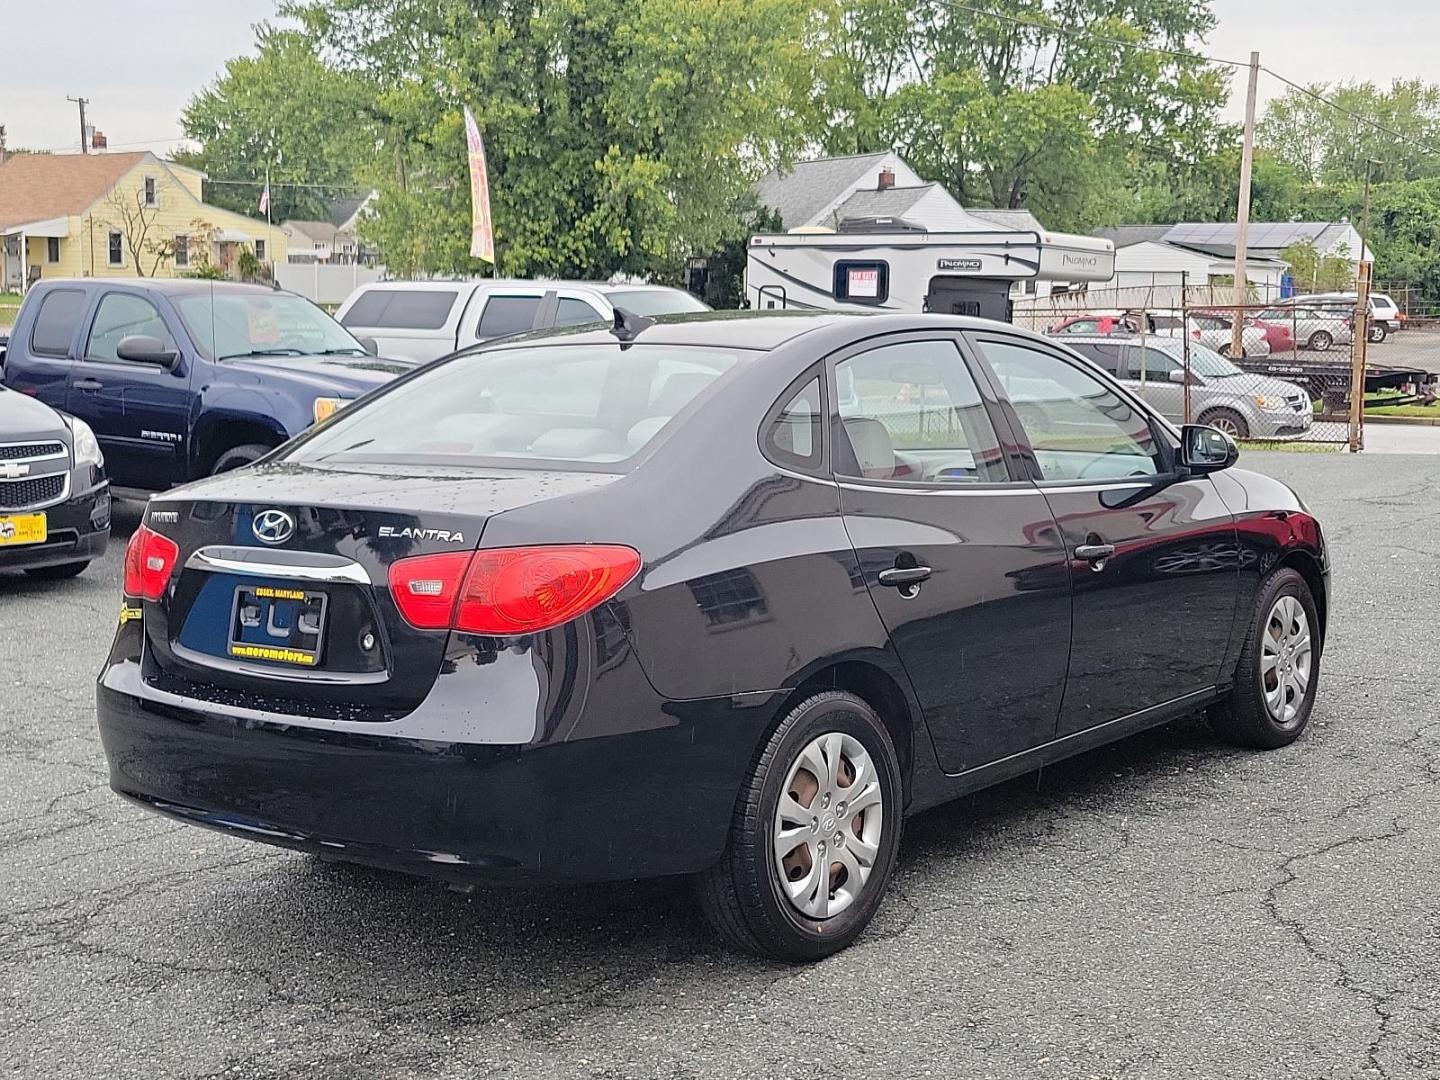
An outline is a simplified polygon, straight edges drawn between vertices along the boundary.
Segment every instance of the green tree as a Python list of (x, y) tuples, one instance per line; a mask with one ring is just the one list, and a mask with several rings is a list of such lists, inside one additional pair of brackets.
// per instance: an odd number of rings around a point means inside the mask
[[(1029, 207), (1055, 226), (1080, 228), (1125, 216), (1128, 179), (1149, 169), (1186, 171), (1214, 157), (1227, 134), (1215, 120), (1225, 92), (1225, 74), (1183, 53), (1214, 24), (1207, 0), (993, 0), (994, 17), (940, 0), (833, 0), (818, 37), (823, 79), (814, 107), (827, 126), (823, 145), (833, 153), (897, 147), (925, 177), (942, 181), (967, 206)], [(1101, 37), (1165, 50), (1124, 48)]]
[(199, 144), (198, 150), (177, 155), (177, 160), (207, 173), (206, 200), (214, 204), (256, 217), (268, 167), (271, 181), (271, 215), (274, 220), (326, 218), (331, 201), (366, 190), (360, 180), (362, 164), (374, 158), (374, 139), (367, 116), (368, 98), (363, 85), (328, 66), (308, 36), (262, 24), (257, 29), (257, 56), (232, 59), (216, 82), (193, 97), (180, 118), (185, 135)]

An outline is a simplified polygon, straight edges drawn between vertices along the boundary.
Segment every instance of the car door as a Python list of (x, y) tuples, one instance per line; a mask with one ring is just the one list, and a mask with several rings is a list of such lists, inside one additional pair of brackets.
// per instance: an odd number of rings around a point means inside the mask
[(833, 458), (843, 518), (867, 588), (916, 691), (942, 767), (954, 774), (1052, 740), (1063, 694), (1070, 637), (1070, 583), (1064, 548), (1044, 497), (1027, 477), (1016, 475), (989, 400), (954, 335), (920, 334), (871, 339), (831, 358)]
[[(89, 322), (79, 357), (71, 367), (67, 409), (89, 422), (103, 451), (112, 481), (119, 487), (162, 489), (182, 479), (188, 450), (191, 364), (180, 354), (164, 317), (150, 299), (138, 292), (117, 289), (102, 292)], [(116, 354), (121, 339), (139, 334), (155, 337), (178, 354), (172, 367), (122, 360)]]
[[(1121, 353), (1119, 374), (1123, 385), (1133, 392), (1154, 410), (1174, 424), (1185, 423), (1185, 383), (1175, 381), (1176, 374), (1183, 371), (1182, 362), (1162, 349), (1147, 344), (1143, 349), (1137, 341), (1125, 345)], [(1199, 390), (1198, 381), (1192, 381), (1192, 392)], [(1198, 407), (1191, 411), (1198, 414)]]
[(1221, 667), (1229, 640), (1238, 596), (1239, 550), (1234, 521), (1208, 477), (1186, 475), (1176, 467), (1173, 439), (1122, 390), (1044, 343), (996, 332), (973, 332), (969, 339), (992, 375), (1033, 476), (1058, 524), (1074, 581), (1072, 642), (1065, 697), (1057, 730), (1062, 736), (1122, 717), (1195, 699), (1222, 680)]
[(35, 397), (54, 408), (65, 409), (71, 367), (74, 359), (77, 333), (90, 300), (88, 292), (82, 288), (55, 287), (46, 289), (31, 301), (38, 305), (27, 331), (23, 324), (16, 326), (19, 335), (10, 344), (3, 376), (5, 384), (12, 389)]

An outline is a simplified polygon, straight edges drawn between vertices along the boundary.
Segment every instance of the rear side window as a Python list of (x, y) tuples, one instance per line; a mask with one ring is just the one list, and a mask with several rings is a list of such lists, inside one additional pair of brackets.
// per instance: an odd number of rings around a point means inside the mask
[(381, 329), (402, 329), (432, 330), (444, 327), (459, 294), (456, 290), (428, 290), (372, 289), (362, 294), (341, 319), (342, 325)]
[(347, 409), (293, 451), (288, 460), (343, 463), (366, 462), (460, 466), (575, 467), (618, 472), (680, 414), (706, 398), (745, 353), (699, 347), (606, 343), (591, 345), (554, 345), (475, 352), (431, 367), (368, 404)]
[(808, 471), (818, 470), (822, 463), (822, 429), (821, 378), (818, 372), (779, 403), (767, 419), (763, 435), (763, 444), (767, 457), (781, 465)]
[(541, 300), (539, 295), (513, 296), (491, 296), (486, 300), (476, 332), (477, 339), (485, 339), (527, 331), (532, 328)]
[(50, 356), (67, 356), (77, 327), (86, 305), (86, 294), (81, 290), (58, 289), (49, 292), (42, 298), (31, 335), (30, 347), (34, 353)]

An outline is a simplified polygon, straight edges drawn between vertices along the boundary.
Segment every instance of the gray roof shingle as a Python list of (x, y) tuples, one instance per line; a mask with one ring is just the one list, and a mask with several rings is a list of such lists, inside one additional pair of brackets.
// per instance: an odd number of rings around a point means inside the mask
[(862, 189), (854, 192), (835, 210), (835, 216), (839, 221), (849, 218), (902, 217), (937, 185), (933, 183), (908, 187), (894, 187), (882, 190)]
[(787, 171), (775, 170), (765, 175), (756, 183), (756, 194), (762, 204), (780, 215), (783, 228), (790, 229), (810, 224), (815, 217), (860, 178), (873, 171), (877, 176), (881, 163), (889, 156), (887, 152), (798, 161)]
[(989, 222), (1009, 231), (1028, 231), (1041, 232), (1045, 231), (1044, 227), (1036, 217), (1027, 209), (1008, 209), (968, 208), (966, 212), (972, 216)]

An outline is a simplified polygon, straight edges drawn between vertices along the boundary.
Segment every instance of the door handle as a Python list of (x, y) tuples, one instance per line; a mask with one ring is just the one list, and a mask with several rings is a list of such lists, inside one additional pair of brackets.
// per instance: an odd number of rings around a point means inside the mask
[(882, 585), (900, 588), (917, 585), (930, 577), (932, 573), (931, 568), (926, 566), (916, 566), (912, 567), (894, 567), (879, 571), (878, 580)]
[(1079, 545), (1075, 549), (1076, 557), (1094, 564), (1100, 563), (1114, 555), (1116, 549), (1115, 545), (1106, 543), (1088, 543)]
[(82, 390), (99, 390), (103, 388), (103, 383), (94, 379), (86, 378), (84, 379), (76, 380), (73, 384), (75, 388)]

